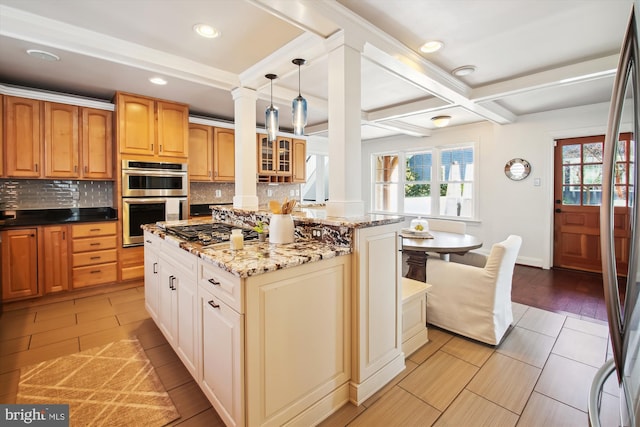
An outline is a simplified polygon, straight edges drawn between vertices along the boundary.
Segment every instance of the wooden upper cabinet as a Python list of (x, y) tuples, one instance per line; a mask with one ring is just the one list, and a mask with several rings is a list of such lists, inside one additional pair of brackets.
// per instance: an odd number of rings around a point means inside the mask
[(302, 183), (306, 182), (306, 141), (298, 139), (293, 139), (293, 145), (292, 149), (293, 153), (293, 158), (292, 181), (295, 183)]
[(214, 133), (214, 149), (213, 156), (214, 168), (213, 181), (235, 181), (235, 134), (233, 129), (215, 128)]
[(197, 124), (189, 124), (189, 157), (188, 164), (190, 180), (195, 181), (211, 181), (213, 176), (213, 128), (209, 126)]
[(117, 139), (120, 153), (149, 156), (188, 158), (188, 138), (189, 134), (188, 113), (188, 105), (158, 100), (119, 92), (116, 96), (117, 122)]
[(117, 134), (120, 153), (125, 154), (153, 155), (155, 147), (155, 101), (152, 99), (119, 93), (116, 97), (117, 121)]
[(13, 177), (27, 178), (32, 177), (40, 177), (42, 172), (41, 157), (41, 146), (42, 134), (40, 122), (41, 110), (41, 101), (10, 96), (4, 96), (5, 132), (6, 176)]
[(44, 102), (44, 138), (45, 160), (45, 177), (49, 178), (72, 177), (79, 177), (79, 108), (72, 105)]
[(157, 154), (161, 156), (176, 157), (188, 157), (188, 138), (189, 130), (188, 117), (189, 113), (187, 105), (162, 101), (156, 101), (157, 121), (157, 141), (158, 145)]
[(91, 179), (113, 179), (113, 158), (112, 111), (100, 110), (89, 108), (82, 108), (82, 125), (81, 140), (82, 166), (81, 177)]
[(266, 134), (257, 134), (257, 148), (258, 174), (275, 174), (277, 169), (276, 142), (269, 142)]

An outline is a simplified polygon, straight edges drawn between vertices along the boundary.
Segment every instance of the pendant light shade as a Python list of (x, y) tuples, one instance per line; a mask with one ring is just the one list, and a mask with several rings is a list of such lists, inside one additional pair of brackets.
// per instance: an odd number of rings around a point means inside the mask
[(273, 96), (272, 92), (273, 86), (273, 80), (278, 76), (274, 74), (268, 74), (264, 76), (271, 81), (271, 91), (270, 104), (266, 111), (265, 122), (265, 126), (267, 134), (267, 138), (269, 142), (275, 141), (277, 137), (277, 133), (279, 129), (278, 114), (278, 110), (273, 104)]
[(298, 65), (299, 69), (299, 95), (293, 100), (292, 107), (292, 119), (293, 125), (294, 135), (300, 136), (304, 134), (304, 128), (307, 123), (307, 101), (301, 96), (300, 89), (300, 67), (306, 63), (306, 60), (298, 58), (291, 61), (296, 65)]

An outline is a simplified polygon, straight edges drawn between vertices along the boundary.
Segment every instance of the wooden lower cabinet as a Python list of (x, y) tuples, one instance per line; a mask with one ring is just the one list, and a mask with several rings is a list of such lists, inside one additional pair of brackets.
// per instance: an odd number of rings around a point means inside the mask
[(2, 231), (2, 296), (3, 300), (9, 300), (27, 298), (39, 295), (38, 280), (38, 259), (37, 228), (33, 228), (17, 229)]
[(145, 273), (144, 258), (144, 249), (141, 245), (137, 247), (119, 248), (120, 258), (119, 256), (120, 264), (120, 280), (124, 281), (142, 279)]
[(99, 223), (88, 223), (71, 225), (72, 245), (72, 287), (75, 289), (114, 282), (118, 279), (116, 240), (116, 222), (103, 222)]
[(38, 239), (40, 244), (39, 265), (38, 270), (45, 294), (69, 290), (69, 239), (68, 226), (64, 225), (62, 226), (47, 226), (41, 228), (42, 232)]

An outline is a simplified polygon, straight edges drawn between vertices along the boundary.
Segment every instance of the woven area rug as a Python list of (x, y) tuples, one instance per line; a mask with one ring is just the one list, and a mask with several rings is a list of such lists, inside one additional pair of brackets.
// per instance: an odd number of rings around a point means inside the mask
[(70, 426), (162, 426), (176, 419), (180, 416), (137, 339), (126, 339), (114, 343), (29, 366), (21, 369), (17, 399), (17, 403), (48, 404), (69, 404)]

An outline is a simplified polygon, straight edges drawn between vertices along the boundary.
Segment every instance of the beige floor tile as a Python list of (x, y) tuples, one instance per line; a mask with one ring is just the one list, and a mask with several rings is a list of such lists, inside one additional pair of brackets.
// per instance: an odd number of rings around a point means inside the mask
[(74, 300), (67, 300), (63, 301), (53, 302), (47, 304), (37, 305), (27, 308), (27, 310), (38, 313), (41, 317), (42, 316), (56, 317), (57, 313), (67, 313), (71, 311), (74, 304)]
[(414, 371), (419, 365), (407, 359), (405, 362), (405, 369), (401, 372), (388, 383), (366, 400), (361, 405), (365, 407), (370, 407), (374, 403), (381, 397), (390, 390), (394, 387), (401, 381)]
[(212, 407), (187, 419), (183, 419), (182, 417), (175, 422), (169, 425), (176, 425), (182, 427), (226, 427), (223, 421)]
[(556, 338), (516, 326), (512, 330), (496, 350), (497, 352), (537, 367), (542, 368), (552, 350)]
[(342, 427), (346, 426), (354, 419), (364, 411), (365, 411), (366, 407), (362, 405), (356, 406), (350, 403), (345, 404), (347, 405), (342, 406), (339, 410), (335, 412), (319, 424), (317, 427)]
[(79, 352), (79, 344), (77, 338), (71, 338), (66, 340), (57, 342), (37, 348), (0, 357), (0, 373), (5, 373), (19, 368), (66, 355)]
[(180, 360), (169, 344), (161, 346), (155, 347), (145, 351), (145, 352), (155, 368), (157, 369), (167, 364), (173, 363)]
[(110, 329), (84, 335), (79, 338), (81, 352), (92, 348), (102, 346), (112, 342), (118, 341), (127, 338), (134, 336), (130, 331), (121, 327), (115, 327)]
[(170, 390), (185, 384), (194, 379), (180, 360), (177, 360), (154, 368), (160, 378), (165, 390)]
[(547, 335), (557, 337), (566, 319), (566, 316), (530, 307), (524, 314), (517, 324), (517, 326)]
[[(20, 376), (20, 371), (17, 369), (6, 373), (0, 374), (0, 396), (5, 395), (9, 395), (16, 394), (18, 389), (18, 384)], [(0, 404), (10, 402), (4, 402), (0, 399)]]
[(359, 426), (370, 427), (382, 426), (387, 427), (426, 427), (431, 426), (440, 415), (441, 412), (426, 403), (415, 396), (399, 387), (395, 387), (350, 423), (348, 427), (357, 427)]
[(142, 309), (143, 310), (134, 311), (123, 313), (121, 313), (116, 316), (120, 325), (124, 325), (129, 324), (140, 321), (151, 317), (146, 310)]
[(436, 352), (454, 336), (450, 333), (439, 328), (429, 325), (429, 342), (414, 352), (408, 359), (418, 364), (420, 364)]
[(0, 342), (0, 356), (27, 350), (29, 345), (30, 340), (30, 336), (24, 336)]
[(602, 394), (600, 414), (599, 418), (602, 426), (616, 426), (620, 425), (620, 401), (618, 397), (604, 393)]
[(511, 427), (515, 426), (518, 420), (518, 415), (511, 412), (506, 409), (467, 390), (463, 390), (462, 392), (437, 421), (433, 427), (458, 427), (462, 426), (485, 427)]
[(607, 340), (608, 339), (571, 329), (563, 328), (552, 350), (552, 353), (599, 368), (605, 361), (607, 345)]
[(33, 313), (31, 317), (24, 317), (22, 316), (0, 321), (0, 342), (30, 335), (34, 323), (35, 313)]
[(588, 394), (592, 380), (597, 370), (596, 368), (576, 361), (553, 354), (551, 354), (543, 370), (535, 389), (538, 392), (582, 411), (587, 411)]
[(564, 329), (565, 328), (571, 329), (594, 335), (607, 339), (609, 335), (609, 331), (608, 326), (605, 322), (600, 322), (593, 319), (589, 320), (580, 319), (572, 318), (568, 318), (564, 325)]
[(85, 323), (81, 325), (75, 325), (50, 331), (39, 333), (32, 335), (32, 339), (30, 344), (30, 348), (35, 348), (47, 345), (52, 343), (66, 340), (73, 337), (78, 337), (109, 329), (118, 326), (117, 320), (114, 316), (110, 318), (105, 318)]
[(206, 410), (212, 406), (200, 389), (194, 380), (187, 383), (168, 391), (168, 393), (180, 415), (182, 419), (188, 419)]
[(116, 312), (112, 306), (100, 306), (90, 310), (85, 310), (81, 311), (76, 314), (77, 322), (80, 325), (97, 320), (103, 318), (115, 316)]
[(525, 305), (514, 302), (512, 302), (512, 303), (513, 325), (517, 324), (529, 307)]
[(114, 311), (117, 313), (121, 313), (136, 312), (141, 311), (146, 312), (145, 301), (144, 299), (134, 299), (130, 300), (121, 302), (113, 304)]
[(572, 427), (583, 427), (588, 426), (588, 419), (586, 413), (564, 404), (541, 394), (534, 392), (531, 396), (521, 416), (517, 425), (519, 427), (549, 427), (553, 426)]
[(97, 309), (107, 307), (112, 305), (109, 298), (109, 294), (99, 294), (101, 295), (87, 296), (89, 297), (78, 298), (74, 300), (74, 308), (76, 312), (80, 312), (88, 310)]
[(145, 350), (162, 345), (167, 344), (167, 340), (157, 328), (148, 332), (136, 334), (138, 339), (142, 346)]
[(476, 366), (482, 366), (489, 358), (494, 351), (493, 347), (461, 337), (456, 336), (447, 342), (441, 349), (443, 351), (459, 358)]
[(38, 321), (38, 317), (39, 313), (36, 316), (36, 321), (29, 329), (31, 334), (36, 334), (62, 328), (73, 326), (77, 323), (76, 319), (76, 315), (73, 313), (65, 314), (57, 313), (58, 315), (54, 317), (51, 317), (45, 320)]
[(521, 414), (529, 396), (533, 390), (541, 371), (540, 369), (495, 352), (468, 385), (467, 389), (517, 414)]
[(438, 351), (424, 363), (414, 370), (409, 376), (399, 383), (399, 386), (443, 412), (480, 369), (477, 367), (442, 351)]
[(131, 288), (133, 289), (129, 289), (113, 293), (109, 295), (109, 299), (112, 305), (116, 306), (116, 305), (125, 303), (126, 302), (144, 300), (144, 293), (140, 293), (135, 290), (135, 288)]

